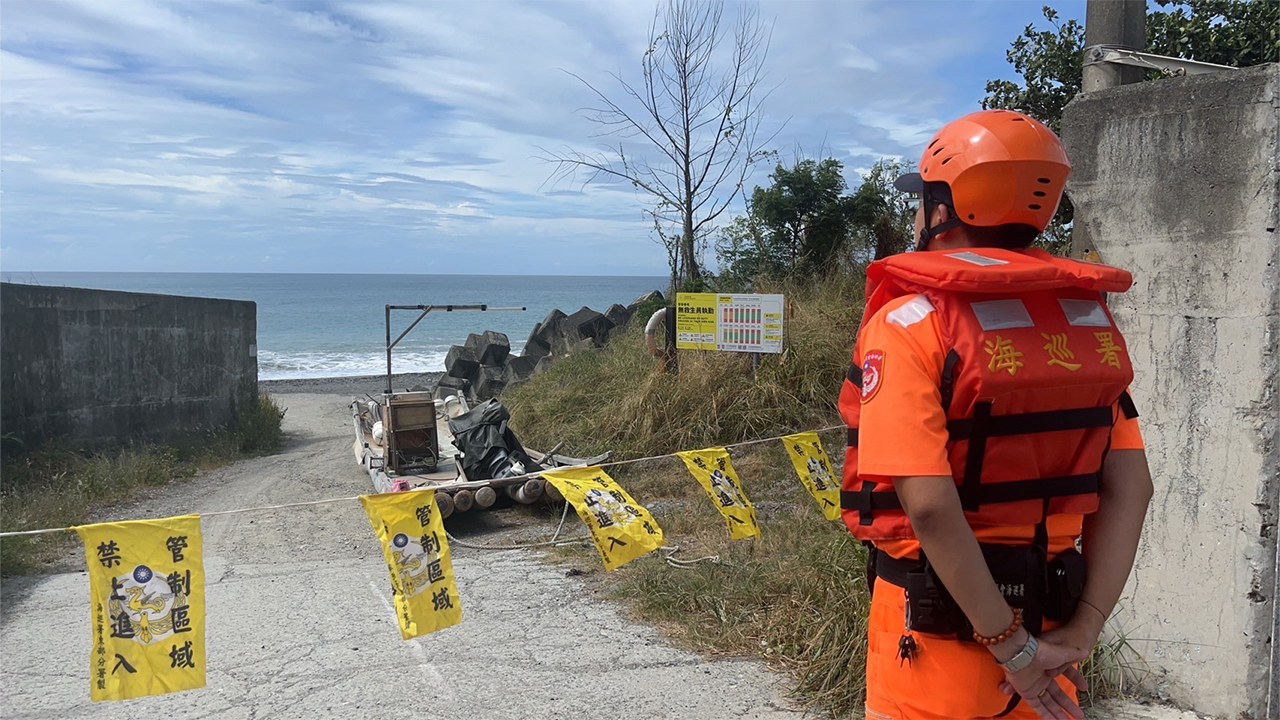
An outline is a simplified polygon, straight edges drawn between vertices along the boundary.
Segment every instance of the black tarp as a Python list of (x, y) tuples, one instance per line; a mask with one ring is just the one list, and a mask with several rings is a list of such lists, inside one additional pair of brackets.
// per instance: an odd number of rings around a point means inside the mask
[[(465, 413), (449, 420), (448, 425), (454, 437), (454, 444), (463, 454), (463, 469), (468, 479), (477, 480), (498, 478), (533, 471), (536, 464), (528, 455), (508, 425), (510, 415), (506, 408), (496, 400), (488, 400)], [(524, 466), (522, 471), (514, 467), (513, 462)]]

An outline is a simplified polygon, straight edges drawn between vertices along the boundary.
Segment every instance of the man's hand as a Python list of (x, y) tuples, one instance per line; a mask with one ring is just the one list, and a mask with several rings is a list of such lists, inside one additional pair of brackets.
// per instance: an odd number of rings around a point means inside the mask
[(1010, 696), (1016, 691), (1039, 716), (1048, 720), (1083, 720), (1084, 716), (1078, 705), (1056, 682), (1058, 675), (1064, 675), (1080, 690), (1087, 689), (1087, 684), (1075, 665), (1089, 655), (1092, 645), (1084, 649), (1073, 644), (1084, 637), (1077, 630), (1068, 630), (1064, 628), (1046, 633), (1038, 638), (1039, 646), (1030, 665), (1015, 673), (1006, 672), (1006, 680), (999, 688)]

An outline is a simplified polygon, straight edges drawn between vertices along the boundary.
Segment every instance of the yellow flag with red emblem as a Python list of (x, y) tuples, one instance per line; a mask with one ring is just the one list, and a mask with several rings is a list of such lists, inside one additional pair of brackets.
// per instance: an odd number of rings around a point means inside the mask
[(838, 520), (841, 516), (839, 498), (840, 484), (834, 474), (833, 468), (816, 432), (812, 431), (785, 436), (781, 438), (797, 474), (802, 483), (815, 499), (827, 520)]
[(452, 568), (450, 552), (434, 490), (405, 491), (361, 496), (360, 500), (379, 540), (390, 575), (393, 597), (399, 628), (405, 640), (457, 624), (461, 619), (461, 603)]
[(125, 699), (204, 687), (206, 683), (204, 581), (200, 519), (196, 514), (162, 519), (94, 524), (74, 528), (84, 543), (89, 576), (93, 641), (90, 660), (91, 697), (93, 701)]

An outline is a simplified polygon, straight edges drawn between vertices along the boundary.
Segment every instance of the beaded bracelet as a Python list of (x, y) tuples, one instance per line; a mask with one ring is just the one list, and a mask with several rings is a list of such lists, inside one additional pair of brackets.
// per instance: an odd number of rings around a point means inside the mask
[(995, 646), (1008, 640), (1022, 627), (1023, 621), (1023, 613), (1021, 608), (1011, 608), (1014, 614), (1014, 618), (1011, 624), (1005, 631), (994, 637), (986, 637), (974, 632), (973, 635), (975, 641), (984, 646)]

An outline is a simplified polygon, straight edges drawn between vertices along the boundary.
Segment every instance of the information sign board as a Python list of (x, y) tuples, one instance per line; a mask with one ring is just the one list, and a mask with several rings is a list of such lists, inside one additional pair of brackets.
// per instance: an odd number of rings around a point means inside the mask
[(716, 350), (741, 352), (782, 353), (784, 295), (771, 294), (678, 293), (676, 299), (676, 344), (678, 349)]

